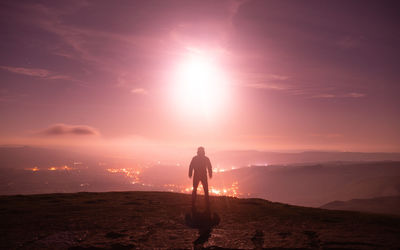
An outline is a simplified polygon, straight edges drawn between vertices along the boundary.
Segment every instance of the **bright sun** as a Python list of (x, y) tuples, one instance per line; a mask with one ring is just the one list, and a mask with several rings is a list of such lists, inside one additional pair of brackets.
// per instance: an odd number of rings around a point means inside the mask
[(203, 55), (195, 54), (185, 59), (177, 68), (175, 82), (175, 92), (174, 97), (177, 102), (179, 108), (187, 114), (198, 115), (209, 118), (217, 114), (221, 109), (225, 99), (227, 90), (227, 78), (215, 59)]

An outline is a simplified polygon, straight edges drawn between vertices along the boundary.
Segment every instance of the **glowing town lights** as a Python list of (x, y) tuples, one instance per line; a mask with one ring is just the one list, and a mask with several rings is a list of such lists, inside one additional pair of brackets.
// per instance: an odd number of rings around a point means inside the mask
[[(49, 171), (58, 171), (73, 170), (76, 168), (72, 168), (66, 165), (62, 166), (52, 166), (46, 169)], [(34, 172), (40, 171), (40, 169), (36, 166), (32, 167), (34, 168), (27, 168), (23, 169), (26, 170)]]
[(139, 170), (132, 168), (110, 168), (105, 170), (109, 171), (107, 172), (114, 173), (121, 173), (132, 179), (133, 179), (131, 183), (131, 184), (135, 184), (140, 183), (140, 179), (139, 176), (141, 172)]
[[(237, 181), (232, 183), (231, 187), (225, 187), (221, 189), (211, 186), (209, 189), (210, 194), (220, 196), (225, 196), (236, 197), (240, 195), (239, 190), (238, 183)], [(193, 189), (193, 187), (189, 188), (187, 188), (181, 189), (181, 192), (186, 193), (191, 193)], [(200, 184), (198, 188), (198, 193), (204, 194), (201, 184)]]
[(36, 166), (32, 168), (26, 168), (24, 169), (30, 171), (34, 172), (39, 171), (39, 168)]
[(211, 188), (211, 193), (218, 195), (222, 192), (221, 191), (217, 189)]
[(66, 165), (62, 168), (65, 170), (73, 170), (73, 168), (71, 168)]
[[(107, 168), (106, 171), (113, 174), (122, 174), (131, 179), (130, 182), (132, 184), (139, 184), (145, 186), (153, 187), (154, 185), (146, 183), (141, 182), (140, 177), (141, 171), (133, 168)], [(228, 186), (221, 187), (221, 188), (213, 186), (209, 186), (209, 192), (211, 195), (237, 197), (242, 194), (239, 193), (238, 181), (232, 183), (230, 187)], [(164, 190), (172, 192), (191, 193), (193, 189), (193, 186), (188, 187), (184, 185), (179, 185), (167, 183), (168, 184), (163, 184), (159, 186), (162, 190)], [(198, 193), (203, 194), (204, 192), (201, 183), (198, 187)], [(221, 172), (225, 171), (225, 169), (218, 170)]]
[(118, 169), (107, 169), (108, 172), (113, 173), (117, 173), (121, 171)]

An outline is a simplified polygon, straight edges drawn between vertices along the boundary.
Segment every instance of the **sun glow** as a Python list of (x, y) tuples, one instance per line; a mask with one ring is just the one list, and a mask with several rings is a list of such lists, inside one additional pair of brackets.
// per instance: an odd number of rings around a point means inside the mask
[(224, 103), (228, 89), (227, 88), (227, 78), (224, 72), (218, 63), (216, 58), (208, 55), (197, 53), (196, 54), (192, 54), (183, 60), (182, 62), (177, 68), (175, 73), (176, 75), (174, 80), (175, 86), (173, 98), (174, 98), (179, 109), (184, 112), (185, 115), (199, 115), (210, 118), (216, 115)]

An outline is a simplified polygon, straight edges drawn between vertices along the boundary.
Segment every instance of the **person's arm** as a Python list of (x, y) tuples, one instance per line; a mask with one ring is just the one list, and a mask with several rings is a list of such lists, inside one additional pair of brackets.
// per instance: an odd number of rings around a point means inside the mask
[(189, 168), (189, 178), (193, 177), (192, 176), (193, 170), (193, 158), (192, 158)]
[(208, 157), (207, 159), (208, 163), (207, 165), (209, 177), (211, 180), (212, 176), (212, 166), (210, 161)]

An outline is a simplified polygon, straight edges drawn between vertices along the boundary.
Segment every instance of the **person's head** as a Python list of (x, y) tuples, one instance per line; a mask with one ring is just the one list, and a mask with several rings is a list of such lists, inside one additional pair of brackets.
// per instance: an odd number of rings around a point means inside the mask
[(205, 151), (204, 147), (198, 147), (197, 151), (197, 155), (200, 156), (205, 156)]

